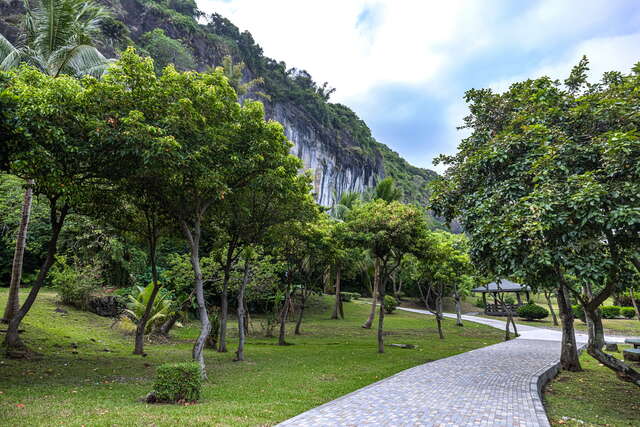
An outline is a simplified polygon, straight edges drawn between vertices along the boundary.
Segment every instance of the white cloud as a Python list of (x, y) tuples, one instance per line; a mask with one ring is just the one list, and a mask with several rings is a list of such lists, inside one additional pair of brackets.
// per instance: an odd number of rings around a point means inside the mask
[(605, 71), (619, 71), (627, 74), (633, 65), (640, 61), (640, 32), (637, 33), (623, 36), (594, 38), (581, 42), (559, 58), (552, 62), (546, 61), (537, 65), (533, 70), (493, 82), (487, 86), (500, 93), (507, 90), (512, 83), (530, 78), (536, 78), (545, 76), (562, 81), (567, 78), (572, 68), (579, 62), (584, 54), (589, 58), (589, 81), (594, 82), (599, 81)]
[[(392, 82), (414, 84), (432, 81), (456, 60), (457, 55), (481, 42), (482, 38), (468, 38), (469, 33), (479, 25), (471, 25), (474, 14), (479, 9), (478, 2), (464, 0), (443, 2), (411, 1), (384, 2), (368, 0), (327, 0), (320, 2), (293, 0), (266, 1), (260, 0), (198, 0), (199, 7), (207, 13), (217, 12), (228, 18), (243, 30), (248, 29), (263, 48), (267, 56), (286, 61), (289, 66), (306, 69), (319, 81), (327, 81), (337, 89), (336, 96), (340, 101), (364, 92), (376, 85)], [(357, 25), (360, 14), (367, 9), (374, 10), (375, 22), (365, 30)], [(451, 44), (461, 45), (452, 52)]]
[[(354, 107), (375, 131), (377, 118), (388, 123), (390, 117), (401, 125), (416, 115), (403, 109), (407, 104), (396, 98), (395, 105), (366, 105), (381, 97), (372, 96), (376, 91), (396, 85), (412, 88), (439, 104), (444, 117), (438, 135), (446, 134), (447, 141), (436, 141), (438, 148), (447, 146), (446, 152), (453, 153), (464, 134), (455, 129), (465, 115), (466, 107), (461, 98), (470, 81), (477, 87), (491, 87), (504, 91), (512, 82), (545, 74), (563, 79), (584, 53), (591, 59), (592, 76), (613, 69), (625, 71), (640, 58), (640, 33), (623, 36), (614, 35), (640, 27), (640, 15), (636, 0), (539, 0), (535, 2), (515, 2), (511, 0), (456, 0), (438, 1), (414, 0), (196, 0), (201, 10), (209, 13), (216, 12), (228, 18), (242, 30), (249, 30), (268, 56), (286, 62), (288, 66), (307, 70), (320, 83), (326, 81), (338, 90), (331, 99)], [(415, 134), (415, 141), (401, 140), (383, 140), (402, 155), (402, 146), (426, 144), (433, 135)], [(416, 165), (431, 167), (431, 160), (415, 154), (406, 158)], [(482, 70), (473, 69), (483, 59)], [(475, 79), (475, 73), (481, 71), (483, 77)]]

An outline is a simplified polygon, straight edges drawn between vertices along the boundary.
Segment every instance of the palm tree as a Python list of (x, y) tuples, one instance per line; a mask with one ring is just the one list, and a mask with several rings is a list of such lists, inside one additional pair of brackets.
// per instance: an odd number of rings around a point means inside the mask
[[(107, 59), (91, 44), (100, 31), (100, 22), (109, 15), (104, 8), (90, 0), (41, 0), (32, 9), (28, 0), (24, 0), (25, 14), (23, 22), (23, 33), (15, 46), (0, 33), (0, 70), (9, 70), (25, 63), (35, 67), (44, 73), (56, 77), (62, 74), (77, 76), (88, 75), (99, 77), (105, 72), (112, 60)], [(33, 180), (28, 180), (23, 204), (21, 221), (14, 256), (8, 301), (3, 320), (9, 322), (19, 307), (18, 290), (20, 284), (27, 231), (32, 200)]]
[(402, 190), (396, 186), (394, 181), (392, 177), (387, 177), (380, 181), (365, 197), (369, 200), (376, 200), (381, 199), (388, 203), (395, 201), (399, 201), (403, 198)]
[(101, 76), (112, 61), (105, 58), (93, 45), (93, 40), (100, 32), (100, 24), (109, 14), (103, 7), (90, 0), (41, 0), (32, 9), (27, 0), (24, 0), (25, 14), (23, 22), (23, 33), (15, 47), (0, 33), (0, 69), (6, 70), (17, 67), (20, 63), (26, 63), (37, 68), (42, 72), (55, 77), (61, 74), (67, 74), (77, 76), (86, 75)]

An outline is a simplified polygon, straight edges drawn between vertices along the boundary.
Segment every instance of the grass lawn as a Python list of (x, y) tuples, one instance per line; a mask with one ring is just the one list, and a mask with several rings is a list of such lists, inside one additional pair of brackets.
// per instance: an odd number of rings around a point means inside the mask
[[(9, 360), (0, 355), (0, 425), (128, 425), (271, 425), (412, 366), (499, 342), (503, 334), (498, 330), (469, 323), (458, 329), (450, 319), (444, 322), (446, 340), (437, 339), (433, 317), (401, 312), (386, 317), (387, 343), (406, 343), (418, 345), (416, 350), (389, 347), (383, 355), (376, 352), (375, 330), (364, 330), (360, 326), (368, 314), (368, 305), (345, 303), (346, 320), (329, 320), (330, 298), (321, 299), (303, 324), (303, 335), (287, 337), (292, 345), (284, 347), (275, 346), (276, 338), (249, 337), (246, 349), (247, 362), (232, 362), (233, 352), (222, 354), (206, 350), (209, 381), (205, 384), (201, 403), (190, 406), (144, 404), (136, 401), (151, 390), (156, 366), (164, 362), (189, 360), (193, 340), (197, 334), (197, 324), (177, 330), (169, 343), (147, 345), (148, 357), (132, 356), (132, 339), (110, 328), (112, 320), (64, 307), (68, 314), (56, 313), (56, 294), (48, 290), (42, 292), (25, 322), (23, 338), (33, 350), (42, 354), (39, 360)], [(0, 292), (0, 307), (4, 307), (7, 293), (4, 288)], [(235, 348), (235, 338), (232, 332), (230, 350)], [(77, 344), (77, 354), (73, 354), (72, 343)]]
[[(640, 387), (619, 380), (612, 371), (602, 365), (586, 353), (581, 356), (581, 363), (584, 371), (576, 373), (562, 372), (546, 387), (544, 396), (546, 409), (552, 425), (585, 426), (640, 426)], [(621, 358), (621, 353), (611, 353)]]

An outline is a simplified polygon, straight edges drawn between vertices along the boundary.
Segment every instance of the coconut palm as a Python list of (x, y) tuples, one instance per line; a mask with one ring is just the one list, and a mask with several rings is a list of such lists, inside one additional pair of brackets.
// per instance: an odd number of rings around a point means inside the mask
[[(112, 60), (106, 59), (92, 44), (93, 39), (99, 34), (101, 21), (109, 15), (104, 8), (89, 0), (40, 0), (32, 8), (28, 0), (24, 0), (25, 13), (23, 23), (23, 32), (15, 46), (0, 33), (0, 70), (8, 70), (16, 67), (24, 62), (37, 68), (43, 73), (56, 77), (63, 73), (75, 76), (88, 75), (99, 77), (104, 73)], [(29, 180), (26, 187), (21, 220), (13, 263), (9, 297), (3, 320), (7, 322), (13, 317), (19, 306), (18, 293), (21, 277), (23, 257), (32, 198), (33, 181)]]
[(63, 74), (78, 76), (85, 75), (102, 76), (111, 61), (105, 58), (93, 45), (93, 41), (100, 31), (100, 22), (109, 15), (104, 8), (90, 0), (41, 0), (32, 8), (27, 0), (24, 0), (25, 13), (23, 23), (23, 33), (14, 46), (0, 33), (0, 69), (6, 70), (17, 67), (20, 63), (26, 63), (53, 77)]
[[(353, 207), (357, 203), (361, 200), (361, 194), (357, 192), (351, 192), (347, 191), (343, 192), (340, 198), (330, 211), (331, 217), (340, 221), (344, 221), (348, 213)], [(334, 200), (336, 200), (338, 195), (334, 191)]]

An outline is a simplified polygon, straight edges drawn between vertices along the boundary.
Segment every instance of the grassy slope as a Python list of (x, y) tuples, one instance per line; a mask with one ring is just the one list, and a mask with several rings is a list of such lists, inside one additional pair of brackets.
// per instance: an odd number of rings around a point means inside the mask
[[(500, 331), (472, 324), (457, 329), (451, 321), (445, 321), (446, 341), (437, 340), (432, 318), (408, 313), (398, 313), (387, 317), (385, 324), (389, 332), (387, 342), (413, 343), (420, 347), (416, 350), (389, 348), (385, 354), (376, 354), (375, 331), (359, 328), (369, 309), (366, 305), (346, 304), (347, 321), (328, 321), (328, 304), (312, 312), (303, 326), (303, 336), (289, 337), (292, 346), (277, 347), (273, 338), (250, 337), (246, 351), (248, 362), (232, 363), (232, 353), (222, 354), (206, 351), (209, 379), (204, 389), (202, 403), (192, 406), (148, 405), (135, 401), (151, 390), (155, 366), (166, 361), (189, 360), (192, 339), (198, 334), (195, 325), (181, 329), (170, 343), (147, 346), (149, 357), (131, 356), (132, 340), (109, 328), (112, 320), (66, 308), (69, 314), (55, 313), (55, 294), (45, 291), (27, 318), (24, 337), (32, 348), (43, 354), (41, 360), (23, 361), (0, 359), (0, 424), (9, 425), (173, 425), (180, 423), (216, 425), (270, 425), (409, 367), (497, 342), (501, 336)], [(6, 288), (0, 291), (0, 306), (4, 307)], [(78, 355), (72, 354), (71, 343), (78, 343)]]
[[(552, 425), (589, 426), (640, 426), (640, 389), (636, 386), (618, 380), (612, 371), (602, 365), (585, 353), (581, 357), (581, 363), (584, 371), (576, 373), (561, 372), (556, 379), (549, 384), (545, 390), (545, 405)], [(612, 353), (617, 357), (621, 357), (621, 353)]]

